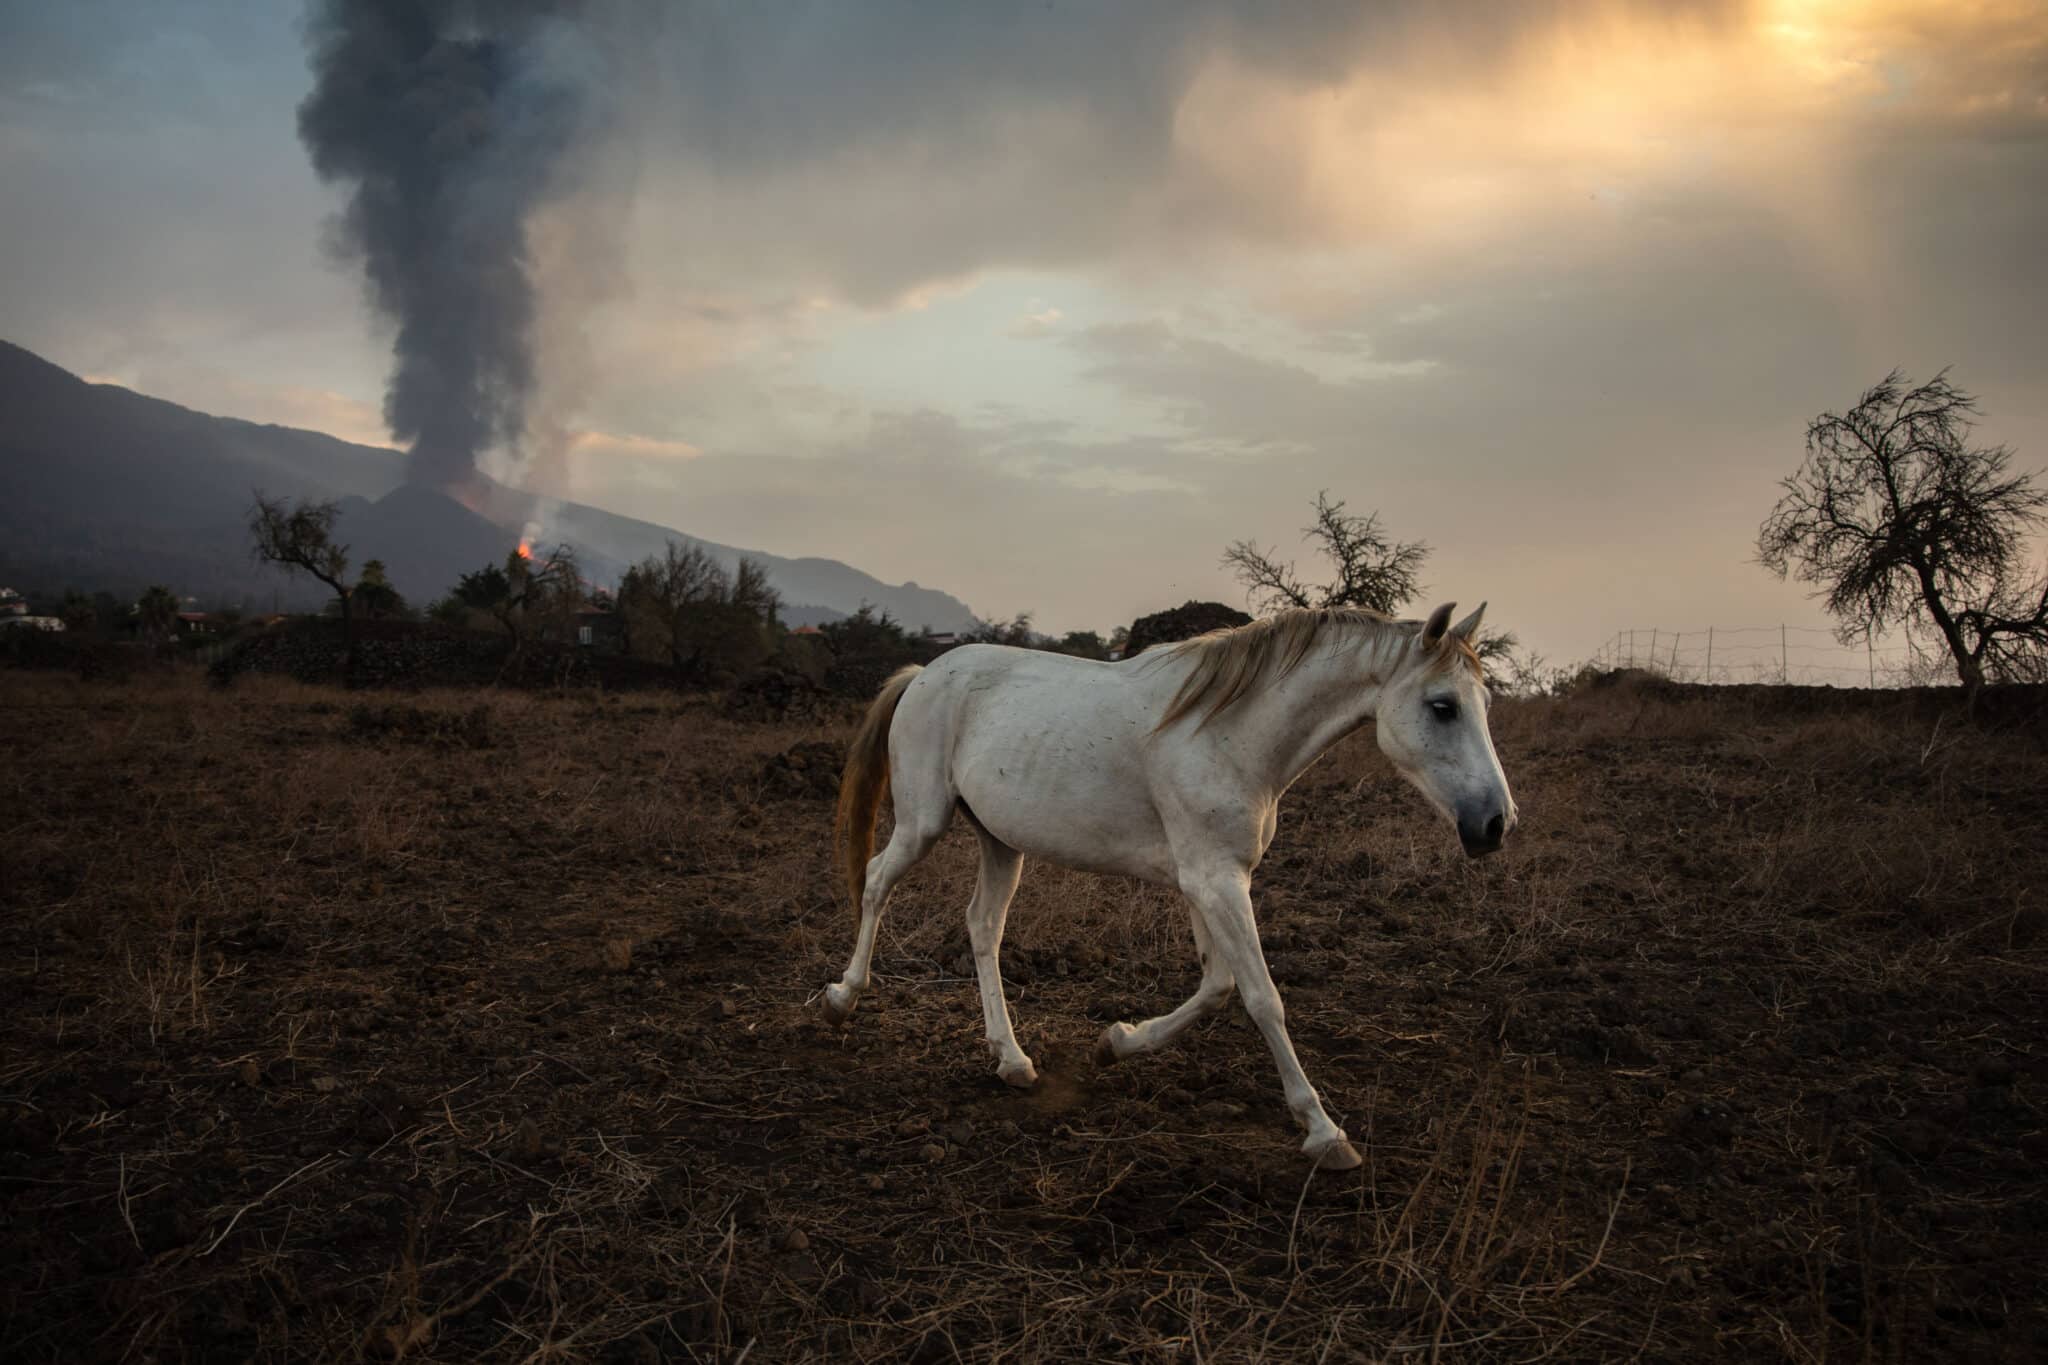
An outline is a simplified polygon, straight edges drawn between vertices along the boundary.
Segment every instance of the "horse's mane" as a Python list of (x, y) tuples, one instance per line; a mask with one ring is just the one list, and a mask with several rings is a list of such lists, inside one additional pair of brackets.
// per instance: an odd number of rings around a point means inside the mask
[[(1288, 609), (1244, 625), (1214, 631), (1145, 653), (1153, 657), (1192, 659), (1193, 665), (1155, 729), (1163, 729), (1206, 704), (1202, 725), (1221, 714), (1262, 681), (1279, 681), (1300, 666), (1318, 641), (1333, 631), (1369, 630), (1398, 632), (1404, 639), (1421, 630), (1421, 621), (1398, 620), (1360, 606), (1315, 609)], [(1482, 663), (1468, 641), (1447, 635), (1440, 656), (1446, 665), (1462, 659), (1478, 674)]]

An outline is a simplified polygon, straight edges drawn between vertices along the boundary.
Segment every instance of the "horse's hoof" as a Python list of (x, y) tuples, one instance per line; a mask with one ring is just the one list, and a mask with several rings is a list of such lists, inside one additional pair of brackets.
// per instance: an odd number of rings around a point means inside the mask
[(1136, 1030), (1127, 1023), (1118, 1022), (1111, 1025), (1099, 1036), (1095, 1050), (1095, 1060), (1100, 1065), (1107, 1066), (1116, 1063), (1124, 1055), (1117, 1051), (1115, 1044), (1118, 1039), (1130, 1037)]
[(822, 999), (822, 1013), (827, 1023), (834, 1026), (843, 1026), (852, 1015), (855, 1001), (836, 983), (825, 988)]
[(1362, 1157), (1356, 1149), (1347, 1139), (1338, 1138), (1325, 1145), (1320, 1152), (1312, 1154), (1316, 1169), (1326, 1171), (1341, 1171), (1354, 1169), (1362, 1165)]
[(1027, 1060), (1019, 1066), (999, 1069), (998, 1077), (1008, 1085), (1021, 1091), (1027, 1091), (1035, 1087), (1039, 1078), (1034, 1066)]

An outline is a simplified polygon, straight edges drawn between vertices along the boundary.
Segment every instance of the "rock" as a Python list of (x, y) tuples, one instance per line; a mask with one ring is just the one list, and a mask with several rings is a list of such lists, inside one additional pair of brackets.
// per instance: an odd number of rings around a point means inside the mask
[[(804, 674), (764, 666), (741, 679), (728, 694), (726, 708), (728, 714), (740, 719), (766, 721), (812, 718), (822, 714), (826, 698), (825, 690)], [(837, 747), (821, 741), (796, 747), (803, 748), (833, 748)], [(836, 795), (836, 770), (832, 783)]]
[(604, 965), (610, 970), (620, 972), (628, 970), (632, 966), (633, 947), (632, 940), (625, 938), (614, 938), (606, 941), (603, 950)]
[(900, 1121), (895, 1130), (899, 1136), (908, 1137), (927, 1133), (930, 1129), (930, 1121), (928, 1117), (922, 1116), (913, 1116)]
[(254, 1060), (250, 1059), (242, 1062), (238, 1070), (238, 1078), (243, 1085), (253, 1088), (261, 1084), (263, 1078), (262, 1071)]
[(806, 741), (780, 753), (768, 755), (762, 762), (760, 777), (763, 787), (771, 794), (782, 798), (831, 800), (836, 798), (846, 758), (844, 746), (835, 741)]
[(941, 1144), (934, 1142), (925, 1145), (920, 1152), (921, 1159), (930, 1165), (943, 1161), (947, 1155), (946, 1148)]
[(334, 1093), (338, 1088), (339, 1083), (334, 1077), (326, 1075), (313, 1077), (309, 1084), (311, 1088), (317, 1093), (325, 1095)]

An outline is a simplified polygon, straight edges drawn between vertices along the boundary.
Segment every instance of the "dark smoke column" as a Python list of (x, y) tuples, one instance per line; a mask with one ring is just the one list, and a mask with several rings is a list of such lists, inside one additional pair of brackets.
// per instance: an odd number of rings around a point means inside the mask
[(480, 451), (518, 445), (535, 383), (536, 290), (525, 248), (528, 219), (562, 181), (559, 171), (586, 131), (580, 73), (559, 58), (579, 7), (570, 0), (315, 0), (307, 25), (315, 87), (298, 111), (299, 133), (321, 178), (354, 185), (340, 225), (347, 250), (363, 261), (373, 303), (398, 326), (384, 416), (395, 438), (411, 445), (411, 480), (449, 489), (468, 482)]

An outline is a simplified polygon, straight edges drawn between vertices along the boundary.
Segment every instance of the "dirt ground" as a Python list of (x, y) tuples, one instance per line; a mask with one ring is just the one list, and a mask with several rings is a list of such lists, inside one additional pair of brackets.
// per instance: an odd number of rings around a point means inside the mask
[(0, 1319), (9, 1358), (864, 1361), (1540, 1359), (2018, 1361), (2048, 1356), (2040, 1251), (2048, 1234), (2044, 726), (1971, 723), (1898, 703), (1677, 696), (1624, 685), (1495, 709), (1495, 734), (1524, 816), (1507, 853), (1472, 865), (1360, 735), (1323, 760), (1289, 795), (1255, 898), (1303, 1063), (1367, 1159), (1358, 1172), (1311, 1174), (1259, 1038), (1234, 1007), (1159, 1055), (1099, 1068), (1091, 1046), (1106, 1022), (1160, 1013), (1198, 979), (1182, 908), (1165, 891), (1027, 864), (1004, 964), (1021, 1035), (1045, 1076), (1035, 1094), (1004, 1088), (988, 1064), (960, 915), (974, 880), (973, 836), (959, 828), (897, 893), (877, 956), (878, 984), (844, 1032), (822, 1023), (814, 995), (842, 966), (852, 927), (828, 869), (832, 749), (850, 724), (743, 725), (707, 702), (643, 696), (359, 695), (253, 678), (221, 693), (185, 676), (96, 685), (6, 674), (1, 857)]

